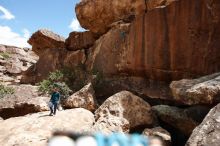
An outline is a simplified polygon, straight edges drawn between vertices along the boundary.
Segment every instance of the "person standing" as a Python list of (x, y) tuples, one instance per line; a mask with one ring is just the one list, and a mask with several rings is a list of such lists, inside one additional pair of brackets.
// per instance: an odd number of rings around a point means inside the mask
[(54, 90), (51, 96), (50, 103), (50, 107), (49, 105), (50, 109), (50, 114), (49, 115), (51, 116), (56, 115), (57, 106), (58, 106), (60, 99), (60, 94), (58, 88), (54, 88)]

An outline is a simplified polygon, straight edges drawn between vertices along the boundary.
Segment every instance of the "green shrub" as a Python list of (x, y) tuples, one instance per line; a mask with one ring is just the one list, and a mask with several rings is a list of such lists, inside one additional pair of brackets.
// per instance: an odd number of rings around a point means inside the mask
[(38, 90), (43, 93), (48, 94), (51, 92), (52, 92), (52, 85), (53, 85), (52, 81), (48, 80), (43, 80), (43, 81), (39, 83), (39, 87)]
[(14, 92), (14, 88), (3, 86), (5, 85), (0, 84), (0, 98), (2, 98), (7, 95), (11, 95), (14, 94), (15, 90)]
[(39, 91), (45, 94), (50, 94), (55, 87), (58, 87), (60, 91), (61, 95), (65, 96), (63, 97), (68, 97), (73, 91), (77, 91), (81, 89), (86, 83), (87, 81), (88, 75), (84, 66), (85, 65), (79, 65), (72, 69), (67, 67), (65, 67), (63, 68), (50, 73), (47, 79), (46, 79), (39, 83)]
[(0, 56), (1, 56), (5, 59), (9, 59), (10, 58), (10, 54), (6, 52), (0, 52)]
[(64, 98), (68, 97), (71, 93), (72, 91), (68, 86), (63, 80), (64, 75), (61, 71), (57, 70), (58, 71), (52, 72), (50, 73), (48, 78), (39, 83), (39, 87), (38, 90), (43, 93), (46, 94), (50, 94), (52, 93), (54, 88), (58, 88), (60, 93), (61, 93), (62, 97)]
[(75, 68), (71, 68), (65, 67), (61, 69), (50, 73), (47, 79), (39, 83), (39, 91), (46, 94), (50, 94), (55, 87), (59, 87), (60, 92), (64, 97), (65, 98), (69, 96), (72, 92), (75, 92), (79, 90), (87, 84), (89, 80), (90, 79), (94, 76), (96, 77), (94, 87), (97, 88), (101, 88), (104, 83), (103, 74), (97, 71), (93, 70), (90, 72), (86, 70), (85, 66), (81, 64), (81, 65), (76, 66)]

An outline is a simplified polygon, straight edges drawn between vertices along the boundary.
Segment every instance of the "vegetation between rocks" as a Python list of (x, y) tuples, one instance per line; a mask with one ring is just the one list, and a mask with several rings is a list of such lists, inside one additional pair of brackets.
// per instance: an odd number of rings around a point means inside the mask
[(14, 92), (14, 88), (5, 86), (1, 84), (0, 85), (0, 98), (2, 98), (7, 95), (11, 95), (14, 94), (15, 90)]
[(39, 83), (39, 91), (44, 94), (50, 94), (55, 87), (58, 87), (62, 96), (65, 98), (69, 97), (72, 93), (77, 91), (84, 87), (85, 85), (95, 77), (94, 87), (95, 89), (99, 89), (102, 86), (103, 82), (103, 74), (99, 72), (94, 70), (88, 72), (83, 64), (77, 66), (73, 69), (66, 67), (63, 68), (50, 73), (47, 79), (46, 79)]
[(1, 56), (5, 59), (9, 59), (10, 58), (10, 54), (7, 52), (0, 52), (0, 56)]
[(72, 91), (66, 83), (64, 79), (64, 73), (62, 71), (58, 70), (54, 72), (52, 72), (50, 73), (47, 79), (46, 79), (39, 83), (39, 89), (38, 87), (39, 92), (43, 93), (44, 94), (48, 94), (52, 93), (54, 88), (58, 88), (63, 98), (65, 98), (69, 96), (72, 92)]

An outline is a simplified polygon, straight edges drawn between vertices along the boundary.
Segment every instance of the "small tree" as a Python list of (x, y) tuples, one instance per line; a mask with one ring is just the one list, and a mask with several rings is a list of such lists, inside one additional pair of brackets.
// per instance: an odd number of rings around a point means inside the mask
[(43, 93), (45, 94), (49, 94), (52, 93), (54, 88), (58, 88), (61, 94), (61, 97), (65, 98), (69, 96), (72, 92), (72, 91), (64, 81), (63, 79), (64, 75), (61, 71), (57, 70), (58, 71), (52, 72), (50, 73), (48, 78), (39, 83), (39, 87), (38, 90)]

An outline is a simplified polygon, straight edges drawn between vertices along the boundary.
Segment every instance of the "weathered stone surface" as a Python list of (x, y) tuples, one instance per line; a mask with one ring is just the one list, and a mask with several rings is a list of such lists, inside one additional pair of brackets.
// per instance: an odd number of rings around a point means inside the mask
[(220, 101), (220, 73), (216, 73), (211, 75), (206, 76), (196, 79), (183, 79), (179, 81), (173, 81), (170, 86), (171, 89), (174, 97), (176, 101), (177, 100), (180, 101), (186, 104), (192, 105), (193, 104), (212, 104)]
[(27, 114), (32, 113), (44, 111), (50, 110), (49, 109), (47, 104), (49, 100), (49, 97), (40, 97), (38, 94), (37, 90), (37, 86), (25, 85), (20, 85), (18, 86), (12, 86), (13, 89), (14, 87), (15, 92), (13, 95), (9, 95), (0, 99), (0, 117), (4, 118), (5, 119), (12, 117), (22, 116)]
[(72, 51), (52, 49), (45, 49), (43, 55), (42, 53), (37, 63), (30, 68), (25, 72), (23, 74), (21, 81), (23, 83), (36, 83), (41, 81), (46, 78), (49, 74), (51, 72), (61, 69), (65, 67), (70, 68), (74, 68), (74, 67), (84, 63), (86, 59), (84, 50)]
[(32, 49), (36, 54), (41, 55), (41, 54), (46, 52), (44, 51), (49, 48), (49, 49), (53, 48), (64, 49), (65, 47), (65, 38), (56, 34), (51, 31), (45, 29), (41, 29), (34, 33), (28, 41), (28, 43), (32, 45)]
[(209, 111), (208, 108), (202, 107), (200, 107), (184, 109), (179, 108), (165, 105), (159, 105), (157, 106), (153, 106), (152, 108), (155, 112), (156, 113), (158, 118), (164, 122), (168, 124), (177, 129), (187, 136), (189, 136), (193, 130), (202, 120), (208, 112)]
[[(197, 1), (185, 0), (179, 0), (162, 9), (155, 9), (141, 15), (137, 16), (135, 20), (128, 27), (128, 24), (118, 24), (114, 27), (97, 41), (92, 49), (91, 57), (94, 67), (99, 71), (109, 75), (117, 75), (124, 74), (130, 76), (143, 76), (155, 80), (170, 82), (170, 81), (184, 78), (195, 77), (213, 73), (220, 70), (220, 65), (219, 61), (220, 55), (219, 37), (220, 33), (220, 23), (219, 19), (220, 13), (220, 1), (212, 1), (201, 0)], [(87, 1), (92, 3), (97, 1)], [(97, 19), (101, 21), (106, 19)]]
[(144, 0), (134, 0), (136, 1), (128, 0), (120, 0), (122, 1), (114, 0), (86, 0), (82, 0), (77, 6), (76, 4), (76, 9), (75, 7), (77, 17), (82, 27), (83, 27), (90, 30), (91, 32), (101, 34), (105, 33), (108, 29), (112, 23), (135, 14), (140, 12), (145, 11), (146, 7), (145, 2)]
[(66, 39), (65, 44), (67, 49), (72, 51), (84, 49), (87, 49), (93, 45), (96, 39), (95, 35), (91, 32), (90, 31), (86, 31), (84, 32), (72, 32), (70, 33), (68, 38)]
[(187, 146), (219, 146), (220, 140), (219, 134), (220, 132), (220, 104), (219, 104), (211, 110), (201, 124), (193, 130), (193, 132), (188, 141), (186, 145)]
[(145, 3), (147, 3), (147, 8), (148, 12), (150, 10), (152, 10), (156, 8), (163, 8), (167, 6), (173, 2), (177, 1), (179, 0), (149, 0)]
[(89, 84), (85, 86), (79, 91), (75, 93), (63, 101), (62, 104), (64, 108), (84, 108), (91, 111), (95, 111), (96, 107), (97, 109), (97, 104), (95, 94), (95, 92), (93, 88), (91, 83), (89, 83)]
[(149, 128), (143, 129), (145, 130), (141, 133), (144, 135), (150, 138), (152, 137), (152, 138), (156, 137), (160, 137), (163, 141), (163, 145), (161, 146), (170, 146), (171, 144), (171, 136), (169, 132), (164, 129), (160, 127), (154, 127), (156, 128), (148, 129)]
[[(148, 125), (148, 126), (153, 124), (154, 123), (154, 119), (151, 110), (151, 106), (146, 102), (142, 99), (137, 96), (136, 96), (130, 92), (126, 91), (122, 91), (108, 98), (95, 112), (95, 117), (98, 122), (103, 124), (102, 126), (110, 127), (116, 122), (115, 126), (122, 126), (120, 130), (125, 130), (126, 133), (129, 128), (127, 127), (134, 128), (140, 126)], [(114, 117), (116, 117), (116, 121), (115, 122)], [(128, 123), (126, 121), (127, 119)]]
[(122, 20), (127, 21), (131, 21), (133, 16), (143, 14), (145, 11), (150, 10), (156, 8), (160, 8), (168, 5), (174, 1), (177, 1), (175, 0), (147, 0), (149, 1), (143, 0), (119, 0), (121, 1), (115, 0), (83, 0), (75, 7), (77, 17), (82, 27), (83, 27), (90, 30), (95, 33), (101, 34), (106, 32), (110, 27), (111, 24), (117, 21)]
[(125, 56), (122, 56), (125, 51), (129, 51), (130, 50), (126, 50), (124, 42), (126, 40), (124, 40), (128, 31), (130, 25), (128, 24), (130, 23), (124, 24), (120, 24), (120, 23), (115, 26), (108, 32), (101, 37), (96, 41), (94, 46), (88, 51), (90, 51), (87, 62), (87, 65), (89, 69), (93, 68), (98, 71), (103, 73), (104, 74), (108, 74), (113, 75), (111, 74), (116, 74), (116, 71), (120, 70), (120, 62), (126, 61), (126, 58), (122, 58)]
[(29, 49), (25, 49), (12, 46), (0, 45), (0, 82), (2, 82), (5, 84), (15, 84), (20, 82), (20, 77), (22, 72), (27, 70), (31, 65), (37, 62), (38, 58), (39, 57), (35, 54)]
[(111, 134), (113, 132), (125, 133), (129, 133), (130, 129), (130, 125), (128, 120), (122, 117), (113, 116), (111, 115), (107, 115), (109, 116), (99, 118), (95, 123), (93, 127), (92, 126), (92, 131), (95, 132), (100, 132), (106, 134)]
[(42, 112), (25, 116), (23, 117), (11, 118), (7, 120), (3, 121), (1, 121), (0, 128), (0, 145), (3, 146), (15, 145), (18, 146), (30, 146), (28, 145), (37, 146), (45, 146), (47, 142), (53, 131), (58, 130), (62, 131), (66, 131), (81, 132), (90, 130), (94, 122), (94, 116), (91, 112), (84, 109), (77, 108), (79, 109), (74, 109), (57, 112), (56, 117), (54, 117), (48, 116), (48, 112)]

